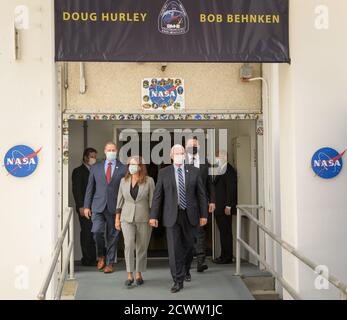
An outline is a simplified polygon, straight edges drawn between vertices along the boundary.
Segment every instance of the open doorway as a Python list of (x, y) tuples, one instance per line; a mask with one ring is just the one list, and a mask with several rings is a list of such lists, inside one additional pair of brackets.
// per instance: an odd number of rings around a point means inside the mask
[[(103, 150), (105, 142), (112, 140), (120, 147), (128, 141), (120, 141), (120, 137), (123, 130), (130, 129), (138, 133), (140, 147), (139, 152), (140, 156), (144, 152), (141, 148), (143, 139), (150, 139), (149, 143), (151, 151), (158, 142), (152, 140), (152, 135), (155, 130), (165, 129), (170, 132), (172, 139), (171, 144), (174, 144), (174, 129), (184, 130), (189, 129), (193, 132), (197, 129), (204, 131), (211, 130), (216, 133), (211, 147), (211, 141), (205, 143), (206, 154), (213, 157), (213, 152), (208, 153), (206, 149), (218, 150), (219, 139), (218, 135), (221, 129), (227, 131), (227, 142), (228, 160), (238, 172), (238, 203), (257, 204), (257, 137), (256, 130), (257, 124), (255, 119), (246, 120), (157, 120), (149, 122), (151, 130), (149, 136), (143, 134), (143, 122), (135, 120), (120, 121), (108, 120), (70, 120), (68, 124), (69, 130), (69, 162), (68, 166), (69, 188), (69, 206), (75, 207), (71, 189), (71, 174), (73, 169), (81, 164), (81, 156), (85, 147), (94, 147), (98, 152), (98, 161), (104, 159)], [(158, 258), (167, 257), (166, 237), (164, 228), (160, 228), (153, 231), (148, 254), (150, 258)], [(212, 216), (208, 222), (207, 244), (207, 256), (218, 257), (220, 253), (219, 231)], [(243, 239), (248, 239), (253, 248), (258, 248), (258, 232), (245, 220)], [(78, 261), (81, 257), (81, 253), (79, 237), (79, 222), (76, 214), (75, 221), (75, 257)], [(148, 163), (148, 172), (156, 182), (157, 171), (166, 164), (159, 165)], [(123, 243), (121, 239), (118, 244), (118, 257), (123, 257)], [(235, 253), (236, 220), (234, 216), (232, 220)], [(256, 263), (244, 251), (243, 259)], [(215, 159), (207, 159), (213, 163)]]

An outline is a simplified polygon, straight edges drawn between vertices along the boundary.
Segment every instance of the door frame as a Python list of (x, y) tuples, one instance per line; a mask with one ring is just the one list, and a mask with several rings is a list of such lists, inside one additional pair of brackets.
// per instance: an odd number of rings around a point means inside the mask
[[(195, 122), (221, 121), (235, 120), (239, 121), (248, 120), (254, 120), (256, 124), (256, 142), (254, 159), (256, 168), (255, 171), (256, 194), (252, 197), (252, 201), (256, 201), (263, 192), (263, 182), (264, 176), (256, 174), (264, 169), (258, 166), (263, 166), (263, 162), (258, 154), (259, 150), (263, 150), (262, 123), (262, 115), (258, 113), (179, 113), (167, 113), (163, 114), (153, 113), (131, 113), (127, 114), (107, 113), (86, 113), (64, 112), (62, 115), (62, 148), (61, 152), (62, 172), (62, 201), (63, 207), (69, 207), (69, 121), (120, 121), (113, 127), (123, 128), (132, 121), (156, 121), (160, 122), (181, 121), (194, 123)], [(212, 255), (215, 259), (216, 235), (216, 225), (214, 217), (212, 217)], [(265, 252), (266, 248), (260, 245), (261, 242), (258, 236), (257, 245), (261, 256), (265, 256)], [(212, 126), (208, 129), (215, 128)], [(137, 129), (141, 128), (134, 127)], [(189, 128), (194, 129), (194, 127)]]

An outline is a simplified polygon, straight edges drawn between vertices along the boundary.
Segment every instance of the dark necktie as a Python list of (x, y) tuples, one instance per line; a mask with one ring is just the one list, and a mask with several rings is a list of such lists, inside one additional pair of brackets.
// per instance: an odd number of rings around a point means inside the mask
[(108, 165), (106, 173), (106, 178), (108, 185), (111, 181), (112, 173), (112, 162), (109, 162)]
[(185, 186), (183, 177), (183, 173), (182, 168), (178, 168), (177, 170), (178, 174), (179, 190), (179, 204), (181, 208), (181, 209), (185, 210), (187, 207), (186, 197)]

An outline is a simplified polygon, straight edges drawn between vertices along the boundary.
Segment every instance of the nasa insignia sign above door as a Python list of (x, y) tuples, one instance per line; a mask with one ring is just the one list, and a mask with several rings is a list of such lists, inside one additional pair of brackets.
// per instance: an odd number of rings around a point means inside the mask
[(55, 0), (55, 53), (57, 61), (112, 61), (135, 62), (255, 62), (259, 63), (274, 62), (290, 62), (289, 51), (288, 0), (124, 0)]

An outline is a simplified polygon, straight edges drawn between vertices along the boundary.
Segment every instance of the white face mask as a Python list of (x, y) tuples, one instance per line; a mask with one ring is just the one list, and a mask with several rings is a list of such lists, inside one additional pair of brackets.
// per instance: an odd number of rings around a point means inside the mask
[(185, 159), (185, 155), (174, 155), (174, 160), (173, 158), (174, 164), (179, 165), (185, 164), (184, 163)]
[(96, 163), (96, 159), (94, 158), (89, 158), (88, 163), (89, 166), (91, 166), (95, 164)]
[(135, 164), (130, 164), (129, 167), (129, 173), (132, 175), (136, 174), (139, 170), (139, 166)]
[(226, 159), (220, 158), (216, 158), (217, 165), (218, 167), (222, 167), (227, 161)]
[(117, 154), (117, 152), (106, 152), (106, 158), (109, 162), (110, 161), (116, 160)]

